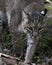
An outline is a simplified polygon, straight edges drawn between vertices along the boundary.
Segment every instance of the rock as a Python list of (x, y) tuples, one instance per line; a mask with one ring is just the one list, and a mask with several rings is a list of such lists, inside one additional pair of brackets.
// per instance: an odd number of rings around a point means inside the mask
[(19, 62), (19, 64), (17, 65), (37, 65), (34, 63), (28, 64), (23, 62)]

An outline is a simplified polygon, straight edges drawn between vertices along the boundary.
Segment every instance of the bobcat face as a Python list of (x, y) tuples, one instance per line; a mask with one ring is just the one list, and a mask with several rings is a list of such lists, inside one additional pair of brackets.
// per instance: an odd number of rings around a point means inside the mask
[(40, 28), (41, 30), (43, 25), (43, 20), (44, 16), (43, 16), (38, 12), (36, 11), (28, 16), (23, 10), (22, 14), (22, 18), (21, 29), (22, 27), (21, 31), (22, 29), (24, 33), (26, 33), (30, 34), (34, 36), (37, 36)]

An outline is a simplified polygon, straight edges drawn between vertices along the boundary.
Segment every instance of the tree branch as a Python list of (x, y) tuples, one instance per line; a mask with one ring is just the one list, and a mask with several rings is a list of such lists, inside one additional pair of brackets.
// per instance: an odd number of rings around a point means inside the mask
[(20, 58), (11, 56), (3, 53), (0, 53), (0, 57), (11, 58), (9, 59), (18, 60), (22, 60)]

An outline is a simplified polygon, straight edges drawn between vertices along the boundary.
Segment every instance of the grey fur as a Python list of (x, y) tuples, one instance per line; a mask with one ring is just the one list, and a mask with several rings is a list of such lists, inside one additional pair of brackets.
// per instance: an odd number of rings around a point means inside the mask
[[(32, 56), (33, 56), (35, 50), (34, 49), (36, 48), (37, 40), (36, 39), (34, 40), (34, 36), (32, 36), (32, 30), (30, 30), (30, 32), (28, 32), (28, 29), (27, 30), (25, 29), (26, 23), (27, 23), (28, 26), (28, 20), (30, 19), (28, 17), (26, 14), (24, 14), (23, 10), (25, 10), (27, 13), (32, 14), (34, 10), (34, 11), (36, 10), (39, 11), (42, 10), (42, 8), (44, 8), (44, 3), (43, 0), (4, 0), (2, 1), (2, 0), (0, 0), (0, 4), (2, 5), (0, 6), (0, 10), (2, 10), (4, 13), (6, 13), (8, 19), (8, 23), (9, 23), (10, 30), (12, 38), (11, 41), (13, 45), (13, 48), (14, 48), (14, 53), (17, 53), (15, 52), (15, 45), (17, 43), (17, 40), (18, 38), (16, 37), (17, 32), (19, 32), (20, 29), (20, 33), (22, 31), (27, 34), (27, 37), (28, 37), (27, 44), (28, 44), (27, 52), (26, 52), (25, 62), (27, 63), (27, 62), (30, 62), (31, 64)], [(21, 21), (23, 17), (24, 21)], [(20, 24), (22, 27), (20, 28)], [(28, 36), (28, 34), (30, 35)], [(32, 3), (30, 4), (30, 3)], [(1, 6), (3, 6), (1, 7)], [(38, 8), (38, 7), (40, 7)], [(33, 22), (34, 23), (34, 21)], [(22, 30), (21, 29), (22, 28)], [(29, 5), (29, 6), (28, 6)], [(36, 5), (36, 6), (35, 5)], [(22, 23), (21, 22), (22, 22)], [(21, 23), (21, 24), (20, 23)], [(37, 33), (37, 32), (36, 33)], [(28, 60), (28, 61), (27, 61)]]

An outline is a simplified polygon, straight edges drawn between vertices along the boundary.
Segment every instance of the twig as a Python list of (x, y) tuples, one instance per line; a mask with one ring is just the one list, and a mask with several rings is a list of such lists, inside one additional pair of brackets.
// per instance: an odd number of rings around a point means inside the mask
[(0, 53), (0, 57), (11, 58), (9, 59), (18, 60), (22, 60), (19, 58), (15, 57), (2, 53)]

